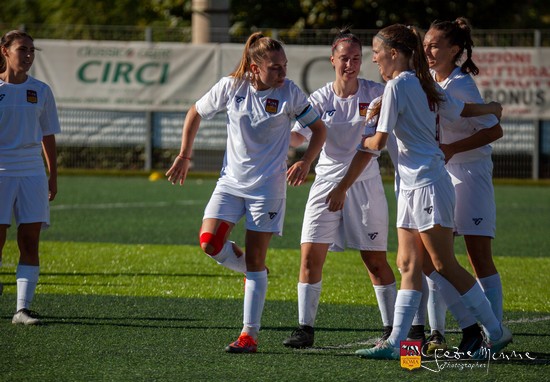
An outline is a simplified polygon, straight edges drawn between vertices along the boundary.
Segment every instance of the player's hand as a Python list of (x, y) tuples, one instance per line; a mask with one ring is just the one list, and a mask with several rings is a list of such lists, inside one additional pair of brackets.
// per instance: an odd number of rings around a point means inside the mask
[(502, 105), (498, 102), (493, 101), (488, 104), (491, 105), (492, 105), (494, 110), (493, 113), (496, 117), (500, 120), (502, 116), (502, 112), (503, 110)]
[(174, 161), (170, 168), (165, 174), (170, 182), (174, 185), (178, 183), (183, 186), (191, 163), (190, 159), (177, 156)]
[(310, 165), (307, 161), (299, 160), (289, 168), (287, 172), (287, 181), (289, 185), (293, 186), (297, 186), (301, 185), (305, 182), (310, 169)]
[(48, 191), (49, 189), (48, 198), (49, 201), (53, 201), (55, 199), (57, 192), (57, 177), (53, 176), (50, 176), (48, 180)]
[(343, 209), (344, 204), (346, 197), (346, 191), (337, 186), (327, 195), (326, 202), (328, 205), (328, 211), (335, 212)]
[(455, 152), (453, 149), (453, 146), (449, 144), (440, 144), (440, 146), (439, 147), (444, 154), (445, 158), (445, 163), (449, 163), (447, 162), (454, 156)]

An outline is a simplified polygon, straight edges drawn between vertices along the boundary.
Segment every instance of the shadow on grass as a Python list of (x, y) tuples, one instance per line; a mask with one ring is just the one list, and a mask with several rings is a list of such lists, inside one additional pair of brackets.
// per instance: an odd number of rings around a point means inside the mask
[[(314, 348), (299, 350), (285, 348), (281, 343), (297, 324), (297, 305), (295, 301), (267, 301), (263, 315), (258, 354), (241, 356), (223, 353), (225, 346), (236, 339), (242, 326), (242, 299), (217, 299), (83, 295), (37, 294), (32, 308), (40, 313), (46, 325), (39, 327), (23, 327), (10, 324), (15, 302), (15, 294), (0, 296), (0, 350), (3, 354), (0, 372), (14, 380), (24, 376), (28, 378), (37, 377), (43, 380), (240, 380), (241, 373), (254, 376), (250, 380), (296, 381), (296, 370), (300, 370), (302, 381), (318, 381), (330, 374), (330, 380), (361, 380), (372, 373), (380, 381), (408, 379), (411, 374), (401, 369), (398, 362), (362, 360), (355, 356), (355, 350), (367, 347), (369, 342), (380, 333), (381, 327), (379, 309), (374, 306), (323, 304), (319, 307)], [(548, 320), (540, 320), (542, 313), (506, 312), (507, 320), (522, 322), (509, 325), (515, 336), (514, 343), (506, 349), (506, 353), (531, 354), (529, 359), (516, 357), (492, 362), (490, 373), (495, 378), (508, 381), (516, 373), (534, 379), (548, 363), (550, 356)], [(464, 372), (448, 369), (441, 374), (423, 373), (422, 381), (441, 381), (464, 377)], [(461, 333), (450, 331), (447, 336), (451, 344), (459, 343)], [(485, 375), (485, 371), (470, 371), (473, 378)], [(30, 364), (20, 362), (21, 358), (30, 358)]]

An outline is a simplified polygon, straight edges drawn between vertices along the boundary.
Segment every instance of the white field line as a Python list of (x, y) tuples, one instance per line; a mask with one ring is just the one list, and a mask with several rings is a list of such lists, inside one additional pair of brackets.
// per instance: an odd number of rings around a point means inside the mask
[(102, 209), (125, 208), (135, 208), (158, 207), (165, 207), (175, 205), (191, 205), (204, 204), (204, 201), (200, 200), (182, 200), (184, 201), (166, 202), (137, 202), (125, 203), (121, 202), (115, 203), (82, 204), (70, 204), (50, 205), (50, 210), (70, 210), (83, 209), (98, 210)]

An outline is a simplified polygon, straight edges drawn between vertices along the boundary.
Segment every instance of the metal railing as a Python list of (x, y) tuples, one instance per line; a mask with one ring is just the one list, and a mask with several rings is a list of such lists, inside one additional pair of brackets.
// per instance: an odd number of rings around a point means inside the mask
[[(190, 43), (192, 36), (191, 27), (126, 26), (86, 25), (58, 25), (36, 24), (14, 25), (0, 22), (0, 30), (24, 29), (35, 38), (42, 39), (97, 40), (128, 41), (179, 42)], [(550, 46), (550, 29), (541, 30), (531, 29), (473, 29), (473, 37), (475, 45), (488, 47), (493, 46), (499, 47), (508, 46), (535, 47)], [(281, 40), (287, 44), (310, 45), (330, 45), (336, 33), (335, 29), (269, 29), (261, 29), (267, 35)], [(232, 29), (212, 28), (211, 32), (212, 42), (221, 41), (226, 41), (229, 32), (229, 42), (236, 43), (243, 43), (254, 30), (248, 29)], [(353, 33), (366, 43), (370, 41), (377, 31), (376, 29), (354, 29)]]

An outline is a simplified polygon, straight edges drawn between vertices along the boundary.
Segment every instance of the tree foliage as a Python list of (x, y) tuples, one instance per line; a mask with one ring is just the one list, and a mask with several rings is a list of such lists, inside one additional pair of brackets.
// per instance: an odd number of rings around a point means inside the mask
[[(517, 29), (550, 28), (550, 0), (528, 0), (513, 2), (504, 6), (502, 1), (492, 0), (477, 1), (405, 0), (292, 0), (286, 1), (230, 0), (230, 21), (234, 28), (249, 29), (253, 28), (306, 29), (328, 29), (345, 26), (350, 26), (355, 29), (376, 29), (395, 23), (412, 24), (426, 29), (434, 19), (453, 20), (459, 16), (467, 17), (475, 28), (484, 29)], [(191, 0), (2, 0), (2, 13), (0, 13), (0, 23), (14, 25), (25, 24), (74, 25), (187, 26), (191, 24)]]

